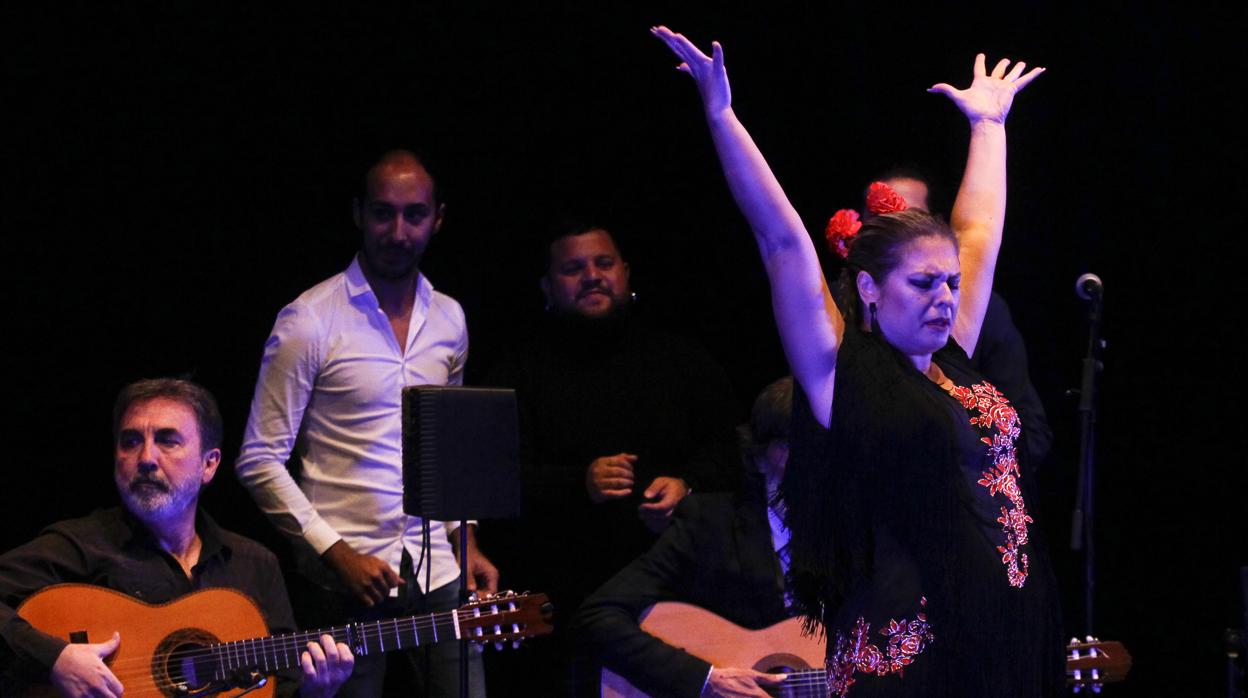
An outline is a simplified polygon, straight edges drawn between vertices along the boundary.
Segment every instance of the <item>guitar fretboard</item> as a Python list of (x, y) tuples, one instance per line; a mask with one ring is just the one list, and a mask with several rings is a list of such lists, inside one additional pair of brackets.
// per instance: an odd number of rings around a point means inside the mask
[(377, 652), (393, 651), (459, 639), (456, 610), (440, 613), (357, 623), (335, 628), (304, 631), (282, 635), (220, 643), (206, 647), (200, 659), (195, 660), (197, 665), (202, 661), (211, 662), (211, 671), (201, 671), (210, 667), (200, 665), (196, 673), (202, 676), (210, 672), (215, 680), (223, 681), (242, 673), (253, 671), (268, 674), (298, 665), (302, 653), (310, 642), (319, 642), (320, 635), (330, 635), (335, 641), (346, 644), (357, 657)]

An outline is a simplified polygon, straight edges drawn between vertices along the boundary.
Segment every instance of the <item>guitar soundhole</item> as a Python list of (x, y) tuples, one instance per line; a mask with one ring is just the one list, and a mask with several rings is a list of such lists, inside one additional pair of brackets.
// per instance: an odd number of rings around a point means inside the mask
[(152, 659), (152, 675), (157, 688), (166, 696), (182, 696), (206, 688), (214, 680), (215, 659), (205, 647), (219, 642), (215, 636), (201, 629), (187, 628), (171, 634), (163, 639), (154, 651)]
[(790, 675), (790, 680), (777, 687), (770, 687), (764, 690), (768, 695), (780, 698), (802, 698), (806, 696), (820, 696), (824, 695), (823, 681), (819, 680), (816, 684), (811, 684), (809, 679), (799, 679), (793, 676), (794, 672), (807, 671), (811, 669), (808, 663), (795, 655), (787, 653), (774, 653), (761, 658), (752, 668), (767, 673), (782, 673)]
[(752, 666), (756, 670), (771, 673), (786, 673), (801, 670), (807, 670), (811, 668), (808, 663), (798, 656), (787, 653), (773, 653), (762, 658)]

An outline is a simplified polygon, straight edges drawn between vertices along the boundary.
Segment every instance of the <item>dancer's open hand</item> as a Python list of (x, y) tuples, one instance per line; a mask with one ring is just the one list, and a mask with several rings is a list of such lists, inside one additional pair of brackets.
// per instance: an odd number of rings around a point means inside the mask
[(652, 34), (662, 40), (682, 62), (677, 68), (693, 77), (701, 95), (704, 107), (708, 115), (714, 115), (731, 107), (731, 91), (724, 64), (723, 50), (719, 42), (712, 42), (712, 56), (708, 56), (681, 34), (675, 33), (662, 25), (651, 29)]
[(975, 61), (973, 82), (967, 89), (959, 90), (946, 83), (940, 83), (929, 88), (929, 92), (944, 94), (951, 99), (973, 124), (982, 121), (1004, 124), (1015, 95), (1046, 69), (1038, 67), (1024, 74), (1026, 63), (1019, 61), (1009, 70), (1010, 60), (1000, 59), (990, 75), (986, 69), (986, 58), (984, 54), (978, 54)]

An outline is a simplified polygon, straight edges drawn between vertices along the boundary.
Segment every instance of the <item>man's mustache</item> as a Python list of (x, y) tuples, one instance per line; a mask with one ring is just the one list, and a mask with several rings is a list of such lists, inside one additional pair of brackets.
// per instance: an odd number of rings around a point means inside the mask
[(137, 476), (129, 483), (128, 488), (132, 491), (137, 491), (140, 487), (150, 485), (166, 493), (171, 490), (170, 486), (166, 483), (158, 479), (142, 476)]

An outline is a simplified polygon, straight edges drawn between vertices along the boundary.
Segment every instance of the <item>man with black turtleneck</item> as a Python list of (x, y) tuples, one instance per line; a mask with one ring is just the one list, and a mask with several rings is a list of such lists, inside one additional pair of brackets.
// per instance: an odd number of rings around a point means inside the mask
[(524, 499), (522, 520), (501, 530), (481, 530), (501, 556), (500, 569), (508, 570), (504, 585), (546, 591), (556, 606), (556, 641), (524, 650), (534, 656), (525, 659), (526, 676), (549, 676), (549, 695), (560, 695), (572, 648), (561, 639), (565, 623), (588, 593), (646, 549), (668, 522), (675, 505), (691, 490), (719, 490), (733, 486), (739, 475), (733, 438), (734, 403), (726, 375), (706, 352), (677, 337), (645, 325), (633, 312), (628, 266), (609, 232), (598, 226), (574, 226), (558, 233), (549, 245), (547, 267), (540, 281), (549, 311), (531, 341), (523, 344), (493, 374), (489, 383), (516, 388), (521, 426)]

